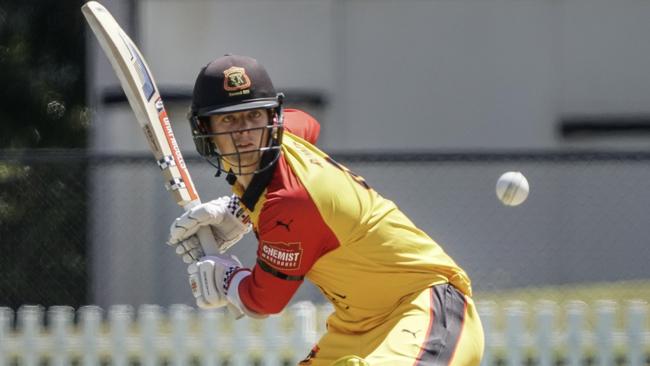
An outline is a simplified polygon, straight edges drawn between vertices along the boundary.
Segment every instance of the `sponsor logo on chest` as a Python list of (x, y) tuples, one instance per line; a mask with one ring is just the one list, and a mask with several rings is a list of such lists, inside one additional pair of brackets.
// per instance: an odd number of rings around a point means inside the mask
[(284, 270), (294, 270), (299, 268), (300, 266), (303, 250), (300, 242), (292, 243), (262, 241), (258, 253), (259, 257), (271, 266), (277, 269)]

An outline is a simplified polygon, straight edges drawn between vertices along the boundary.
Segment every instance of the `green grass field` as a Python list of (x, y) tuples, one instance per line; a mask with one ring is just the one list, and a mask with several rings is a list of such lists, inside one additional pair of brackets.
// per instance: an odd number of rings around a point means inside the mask
[(624, 302), (630, 300), (641, 300), (650, 301), (650, 280), (643, 281), (627, 281), (600, 283), (594, 283), (578, 285), (572, 284), (572, 285), (519, 288), (510, 290), (487, 292), (477, 292), (474, 297), (477, 301), (494, 301), (498, 304), (503, 304), (513, 300), (517, 300), (532, 304), (540, 300), (549, 300), (557, 302), (561, 304), (574, 300), (578, 300), (583, 301), (590, 305), (599, 300), (614, 300), (620, 302)]
[[(555, 325), (559, 330), (565, 327), (567, 304), (576, 301), (584, 302), (587, 306), (585, 310), (585, 326), (592, 329), (597, 322), (595, 311), (600, 300), (612, 300), (616, 307), (615, 328), (624, 329), (627, 325), (626, 314), (628, 302), (640, 300), (646, 303), (650, 302), (650, 280), (646, 281), (627, 281), (573, 285), (519, 288), (510, 290), (487, 292), (477, 292), (474, 297), (480, 307), (482, 302), (494, 302), (497, 308), (494, 326), (498, 329), (504, 329), (505, 323), (505, 313), (504, 308), (516, 301), (529, 310), (526, 319), (526, 325), (530, 328), (535, 328), (535, 306), (541, 301), (546, 300), (558, 303), (555, 321)], [(646, 329), (650, 329), (649, 318), (646, 322)]]

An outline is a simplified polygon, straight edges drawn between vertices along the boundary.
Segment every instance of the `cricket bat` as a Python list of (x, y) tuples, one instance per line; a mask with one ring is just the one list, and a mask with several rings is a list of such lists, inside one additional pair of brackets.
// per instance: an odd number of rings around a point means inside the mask
[[(82, 12), (114, 69), (130, 104), (165, 180), (165, 187), (180, 206), (187, 210), (201, 203), (200, 199), (175, 138), (174, 133), (155, 81), (147, 63), (137, 47), (105, 7), (95, 1), (89, 1), (80, 8)], [(199, 230), (198, 235), (203, 251), (207, 255), (219, 255), (218, 247), (208, 227), (204, 227)]]
[[(110, 62), (133, 110), (164, 178), (166, 188), (172, 195), (177, 204), (187, 210), (201, 203), (198, 195), (176, 140), (160, 94), (148, 65), (137, 47), (106, 8), (97, 2), (89, 1), (82, 6), (82, 12)], [(208, 226), (198, 229), (197, 235), (205, 255), (219, 256), (218, 246)], [(233, 307), (231, 310), (239, 311)]]

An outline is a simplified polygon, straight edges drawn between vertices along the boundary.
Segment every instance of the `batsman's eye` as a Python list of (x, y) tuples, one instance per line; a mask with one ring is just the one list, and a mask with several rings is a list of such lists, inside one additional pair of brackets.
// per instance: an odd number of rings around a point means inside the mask
[(247, 117), (248, 121), (250, 121), (256, 123), (265, 123), (268, 121), (267, 118), (267, 114), (259, 110), (253, 110), (248, 113), (246, 117)]
[(222, 123), (231, 124), (229, 123), (234, 123), (236, 119), (235, 118), (235, 117), (231, 115), (224, 116), (221, 120)]

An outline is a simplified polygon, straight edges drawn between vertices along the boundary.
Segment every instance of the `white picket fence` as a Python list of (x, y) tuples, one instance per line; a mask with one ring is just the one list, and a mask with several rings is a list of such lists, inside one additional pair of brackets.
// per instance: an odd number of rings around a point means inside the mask
[[(294, 365), (307, 354), (324, 330), (325, 319), (331, 311), (331, 306), (302, 302), (294, 305), (281, 314), (260, 321), (246, 318), (236, 321), (219, 311), (199, 311), (184, 305), (172, 305), (167, 310), (155, 305), (143, 305), (136, 310), (128, 306), (112, 306), (107, 311), (95, 306), (85, 306), (76, 310), (67, 306), (56, 306), (45, 309), (39, 306), (22, 306), (17, 312), (0, 306), (0, 366), (20, 365), (35, 366), (44, 364), (58, 366), (77, 364), (86, 366), (107, 365), (201, 365), (210, 366), (223, 365)], [(501, 305), (491, 302), (478, 302), (486, 336), (485, 365), (503, 364), (513, 366), (531, 364), (546, 366), (556, 365), (559, 358), (567, 366), (587, 365), (611, 366), (622, 364), (633, 366), (646, 365), (650, 340), (647, 323), (648, 303), (640, 300), (621, 303), (604, 299), (589, 306), (585, 302), (575, 301), (559, 304), (549, 301), (539, 301), (532, 305), (515, 301)]]

